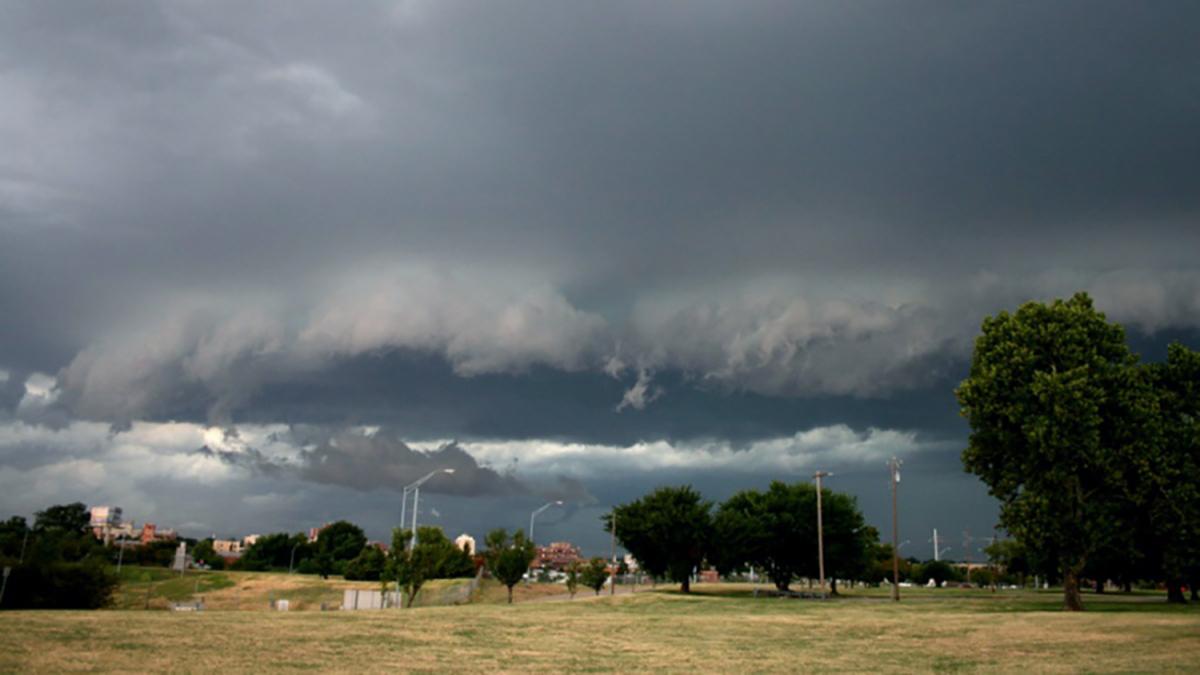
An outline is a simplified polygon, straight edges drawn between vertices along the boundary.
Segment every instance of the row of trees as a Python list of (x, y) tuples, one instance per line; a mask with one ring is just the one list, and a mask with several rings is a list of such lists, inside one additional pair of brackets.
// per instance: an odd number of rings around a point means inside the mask
[[(809, 483), (788, 484), (776, 481), (766, 491), (748, 490), (737, 493), (717, 507), (690, 486), (662, 487), (633, 502), (619, 506), (603, 519), (611, 533), (615, 516), (615, 536), (651, 576), (680, 583), (684, 592), (689, 592), (691, 576), (706, 563), (724, 575), (753, 568), (767, 575), (779, 590), (786, 591), (795, 579), (818, 576), (817, 509), (817, 489)], [(834, 580), (831, 591), (836, 593), (836, 578), (869, 580), (873, 575), (881, 552), (876, 530), (866, 524), (854, 497), (825, 489), (821, 490), (826, 575)], [(890, 547), (885, 549), (890, 561)]]
[(1025, 563), (1036, 573), (1062, 580), (1066, 609), (1081, 610), (1080, 582), (1085, 578), (1128, 584), (1135, 579), (1159, 580), (1167, 586), (1169, 601), (1185, 602), (1183, 586), (1191, 586), (1194, 600), (1200, 579), (1200, 353), (1172, 343), (1164, 363), (1143, 363), (1128, 347), (1122, 326), (1109, 322), (1084, 293), (1067, 300), (1025, 304), (1012, 314), (1004, 312), (985, 320), (975, 346), (969, 375), (955, 393), (972, 431), (962, 458), (967, 471), (979, 476), (1001, 503), (1001, 525), (1017, 540)]
[[(349, 579), (375, 580), (379, 578), (376, 569), (349, 564), (362, 557), (369, 557), (374, 546), (368, 546), (366, 536), (360, 527), (342, 519), (321, 529), (315, 542), (310, 542), (304, 534), (276, 533), (259, 537), (232, 565), (233, 569), (250, 571), (291, 570), (304, 574), (318, 574), (325, 578), (331, 575), (342, 575)], [(193, 551), (193, 559), (220, 568), (224, 561), (212, 550), (211, 541), (201, 541)]]

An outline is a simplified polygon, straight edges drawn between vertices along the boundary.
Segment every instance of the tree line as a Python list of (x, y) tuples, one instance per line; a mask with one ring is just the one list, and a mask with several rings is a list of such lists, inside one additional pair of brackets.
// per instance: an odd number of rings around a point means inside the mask
[[(661, 487), (635, 501), (615, 507), (612, 513), (604, 516), (605, 530), (612, 532), (615, 519), (615, 537), (649, 575), (681, 584), (682, 591), (689, 592), (692, 577), (702, 568), (713, 568), (724, 576), (753, 569), (766, 576), (781, 591), (787, 591), (796, 579), (818, 577), (817, 492), (813, 484), (774, 482), (765, 490), (744, 490), (717, 506), (690, 486)], [(837, 593), (836, 579), (880, 582), (881, 556), (891, 561), (891, 548), (878, 542), (878, 532), (866, 523), (854, 497), (824, 488), (821, 493), (826, 577), (832, 580), (831, 592)]]
[(1062, 581), (1066, 609), (1083, 609), (1080, 585), (1090, 578), (1101, 591), (1106, 580), (1127, 586), (1141, 579), (1165, 584), (1170, 602), (1185, 602), (1185, 586), (1195, 601), (1200, 580), (1200, 353), (1175, 342), (1169, 346), (1165, 362), (1143, 363), (1127, 344), (1124, 329), (1094, 308), (1091, 298), (1081, 292), (1068, 300), (1024, 304), (1015, 313), (1002, 312), (985, 320), (975, 343), (970, 372), (955, 392), (972, 432), (962, 458), (967, 471), (979, 477), (1001, 504), (1000, 525), (1015, 538), (1014, 548), (1004, 553), (1033, 572)]

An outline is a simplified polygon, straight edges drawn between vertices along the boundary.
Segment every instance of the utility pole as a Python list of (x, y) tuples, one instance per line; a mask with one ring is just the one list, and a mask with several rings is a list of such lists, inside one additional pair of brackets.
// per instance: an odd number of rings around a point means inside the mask
[(406, 510), (408, 495), (411, 489), (407, 486), (403, 488), (402, 497), (402, 503), (400, 519), (400, 528), (403, 529), (405, 525), (406, 517)]
[(833, 475), (831, 473), (820, 471), (814, 472), (814, 478), (816, 483), (817, 499), (818, 543), (819, 583), (822, 599), (826, 599), (823, 545), (822, 490), (822, 478)]
[(938, 532), (936, 528), (934, 528), (932, 542), (933, 540), (934, 557), (934, 561), (940, 561), (940, 552), (938, 538)]
[(963, 532), (964, 542), (964, 559), (966, 574), (966, 581), (969, 586), (971, 579), (971, 570), (970, 566), (971, 562), (971, 547), (972, 537), (971, 539), (969, 528), (965, 528)]
[(610, 597), (615, 596), (615, 591), (617, 567), (615, 551), (615, 535), (617, 519), (617, 513), (614, 507), (612, 512), (611, 529), (610, 537), (611, 557), (613, 568), (613, 572), (610, 585)]
[(892, 597), (893, 601), (899, 601), (899, 570), (898, 517), (898, 505), (897, 494), (900, 477), (899, 470), (901, 463), (894, 455), (889, 462), (892, 503), (892, 530), (893, 558), (893, 574)]

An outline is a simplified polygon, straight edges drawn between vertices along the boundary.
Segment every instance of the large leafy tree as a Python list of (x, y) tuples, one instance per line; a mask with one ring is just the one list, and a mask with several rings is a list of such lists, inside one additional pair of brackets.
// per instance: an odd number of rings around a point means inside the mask
[(724, 575), (748, 565), (759, 569), (768, 576), (779, 590), (786, 591), (795, 577), (815, 573), (817, 565), (816, 491), (813, 485), (805, 483), (787, 484), (775, 480), (765, 493), (757, 490), (748, 490), (737, 493), (721, 504), (714, 519), (714, 536), (710, 559), (718, 570)]
[[(727, 573), (749, 565), (763, 571), (781, 591), (786, 591), (793, 579), (799, 576), (817, 577), (818, 566), (816, 487), (810, 483), (788, 484), (775, 480), (766, 491), (748, 490), (737, 493), (720, 506), (714, 519), (714, 536), (709, 559), (721, 573)], [(872, 564), (872, 547), (878, 538), (875, 529), (867, 527), (854, 497), (822, 489), (822, 508), (826, 571), (831, 578), (867, 578)]]
[(1142, 484), (1144, 512), (1150, 519), (1154, 544), (1150, 554), (1160, 566), (1162, 575), (1167, 584), (1169, 601), (1184, 601), (1182, 586), (1187, 585), (1192, 589), (1192, 599), (1200, 599), (1196, 586), (1200, 579), (1200, 353), (1176, 343), (1169, 346), (1167, 361), (1149, 366), (1162, 418), (1162, 440), (1154, 457), (1149, 457), (1142, 463), (1146, 477)]
[(90, 513), (86, 505), (80, 502), (52, 506), (35, 514), (34, 532), (49, 532), (78, 533), (86, 530), (90, 522)]
[(27, 544), (27, 538), (30, 532), (26, 519), (21, 516), (13, 516), (0, 524), (0, 557), (16, 559), (20, 559), (22, 547)]
[(343, 575), (346, 580), (360, 580), (379, 581), (385, 569), (387, 557), (383, 550), (373, 545), (366, 545), (355, 558), (345, 563)]
[(470, 576), (473, 566), (469, 554), (455, 546), (446, 536), (440, 527), (418, 527), (415, 546), (407, 547), (412, 540), (412, 530), (394, 529), (392, 552), (381, 578), (398, 582), (407, 596), (407, 606), (411, 607), (417, 594), (426, 581), (431, 579)]
[(508, 595), (508, 603), (512, 603), (514, 586), (521, 581), (536, 556), (536, 548), (532, 541), (528, 540), (522, 530), (514, 530), (511, 536), (503, 529), (497, 529), (489, 533), (485, 540), (486, 544), (485, 559), (491, 575), (507, 587)]
[(878, 541), (878, 531), (866, 524), (855, 497), (825, 489), (822, 492), (824, 550), (826, 573), (830, 580), (831, 592), (837, 595), (837, 579), (863, 579), (867, 577), (871, 568), (873, 547)]
[[(684, 593), (690, 592), (690, 575), (704, 560), (712, 534), (711, 504), (690, 486), (661, 487), (638, 500), (615, 508), (616, 524), (615, 536), (647, 572), (656, 577), (665, 577), (680, 584)], [(613, 513), (604, 517), (607, 525), (611, 530)]]
[(1126, 469), (1157, 445), (1157, 407), (1153, 392), (1125, 341), (1124, 330), (1096, 310), (1087, 294), (1076, 294), (1071, 300), (1025, 304), (1014, 314), (1003, 312), (985, 320), (976, 342), (969, 376), (955, 392), (972, 430), (963, 458), (966, 470), (979, 476), (1001, 503), (1001, 522), (1037, 559), (1056, 560), (1063, 580), (1065, 608), (1081, 610), (1080, 577), (1091, 555), (1121, 544), (1119, 534), (1130, 529), (1130, 476)]
[(319, 561), (332, 568), (332, 572), (341, 573), (346, 562), (353, 559), (361, 552), (367, 541), (365, 534), (359, 526), (344, 520), (340, 520), (323, 527), (318, 534), (316, 545), (316, 554)]
[(264, 571), (273, 569), (287, 570), (291, 563), (298, 570), (314, 556), (314, 548), (303, 534), (290, 535), (286, 533), (276, 533), (259, 537), (256, 542), (246, 549), (234, 565), (236, 569), (255, 571)]

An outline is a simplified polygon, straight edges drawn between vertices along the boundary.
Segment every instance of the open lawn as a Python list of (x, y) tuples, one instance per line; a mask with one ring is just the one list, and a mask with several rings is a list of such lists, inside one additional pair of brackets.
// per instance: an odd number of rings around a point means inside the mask
[(0, 613), (0, 671), (127, 670), (201, 670), (320, 669), (382, 671), (471, 669), (476, 671), (643, 670), (724, 672), (820, 670), (858, 671), (940, 671), (969, 670), (1059, 672), (1195, 671), (1200, 668), (1200, 607), (1168, 607), (1159, 595), (1087, 596), (1089, 612), (1074, 614), (1058, 611), (1058, 593), (909, 590), (903, 603), (890, 603), (877, 589), (827, 601), (749, 597), (745, 587), (712, 584), (688, 596), (664, 589), (598, 598), (582, 593), (574, 601), (468, 605), (368, 612), (255, 612), (211, 611), (191, 613), (125, 611)]
[[(114, 609), (167, 609), (172, 602), (187, 602), (202, 601), (207, 610), (269, 610), (271, 600), (286, 599), (292, 611), (319, 610), (322, 604), (334, 610), (342, 604), (344, 589), (381, 590), (378, 581), (347, 581), (337, 576), (324, 581), (319, 576), (270, 572), (215, 571), (190, 571), (183, 576), (164, 568), (126, 567), (121, 574), (122, 583), (114, 597)], [(441, 589), (470, 583), (469, 579), (429, 580), (418, 596), (417, 605), (427, 598), (434, 605)]]

